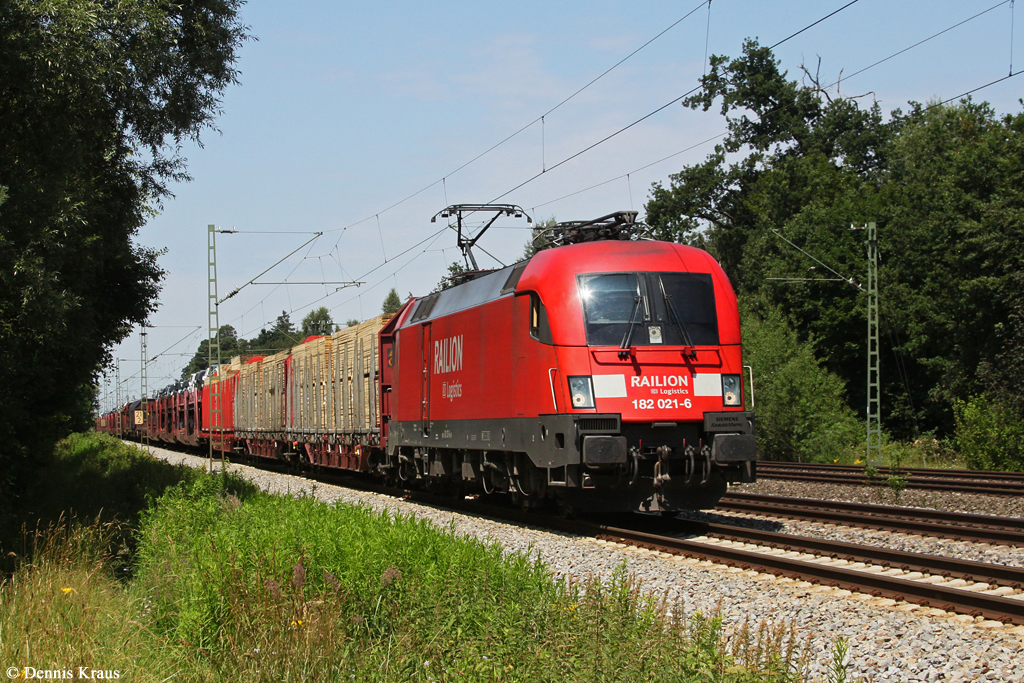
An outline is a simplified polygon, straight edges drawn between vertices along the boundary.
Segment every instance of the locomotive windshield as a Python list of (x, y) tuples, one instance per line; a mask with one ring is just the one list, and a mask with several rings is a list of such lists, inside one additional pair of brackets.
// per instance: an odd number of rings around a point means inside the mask
[(578, 286), (584, 312), (588, 346), (618, 346), (627, 338), (631, 346), (672, 345), (717, 345), (719, 341), (713, 282), (710, 273), (609, 273), (578, 275)]

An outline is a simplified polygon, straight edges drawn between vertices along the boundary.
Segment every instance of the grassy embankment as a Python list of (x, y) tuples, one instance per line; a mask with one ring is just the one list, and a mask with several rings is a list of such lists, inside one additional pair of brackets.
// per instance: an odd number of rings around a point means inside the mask
[[(0, 588), (0, 664), (47, 669), (119, 670), (121, 681), (331, 680), (344, 681), (798, 681), (804, 678), (800, 643), (793, 628), (751, 628), (727, 637), (715, 615), (681, 616), (681, 607), (648, 597), (622, 572), (610, 583), (571, 584), (552, 579), (542, 564), (406, 517), (384, 515), (368, 509), (265, 494), (232, 477), (211, 476), (154, 462), (148, 456), (100, 436), (76, 436), (62, 444), (58, 458), (63, 471), (38, 490), (37, 508), (57, 522), (32, 534)], [(115, 498), (121, 525), (106, 512), (89, 525), (66, 521), (61, 506), (92, 516), (106, 495)], [(843, 667), (837, 667), (833, 680), (844, 680)], [(60, 497), (44, 502), (47, 490)]]

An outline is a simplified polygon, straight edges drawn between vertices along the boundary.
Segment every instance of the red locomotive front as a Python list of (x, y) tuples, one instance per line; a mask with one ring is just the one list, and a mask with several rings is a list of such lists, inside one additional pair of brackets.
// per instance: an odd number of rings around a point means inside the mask
[(388, 425), (386, 450), (375, 466), (400, 477), (510, 493), (528, 505), (553, 497), (578, 510), (670, 510), (712, 507), (726, 490), (726, 482), (754, 480), (753, 414), (744, 409), (739, 321), (735, 295), (722, 269), (707, 252), (677, 244), (619, 239), (591, 241), (542, 250), (529, 260), (413, 302), (381, 333), (388, 360), (386, 392)]

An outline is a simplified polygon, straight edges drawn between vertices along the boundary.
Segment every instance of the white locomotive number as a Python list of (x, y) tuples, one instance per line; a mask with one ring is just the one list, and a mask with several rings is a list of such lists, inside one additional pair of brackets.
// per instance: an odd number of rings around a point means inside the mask
[(658, 409), (677, 409), (681, 406), (688, 409), (692, 407), (691, 399), (687, 398), (682, 401), (675, 399), (659, 399), (656, 401), (653, 399), (640, 399), (632, 401), (634, 409), (643, 410), (654, 409), (656, 403)]

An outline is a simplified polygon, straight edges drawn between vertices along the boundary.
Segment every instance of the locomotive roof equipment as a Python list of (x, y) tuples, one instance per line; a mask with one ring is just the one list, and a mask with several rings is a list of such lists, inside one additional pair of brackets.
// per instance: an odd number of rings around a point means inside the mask
[[(462, 251), (465, 258), (471, 263), (473, 271), (480, 271), (479, 267), (472, 252), (472, 248), (497, 219), (503, 215), (518, 218), (525, 217), (528, 224), (532, 224), (532, 219), (520, 206), (508, 204), (459, 204), (450, 205), (431, 218), (433, 224), (439, 216), (443, 218), (456, 217), (457, 245)], [(463, 235), (463, 217), (474, 213), (490, 213), (494, 214), (474, 236)]]
[(647, 225), (636, 222), (637, 211), (620, 211), (593, 220), (560, 222), (536, 235), (532, 245), (539, 251), (544, 249), (587, 242), (607, 240), (629, 240), (642, 239), (645, 235)]

